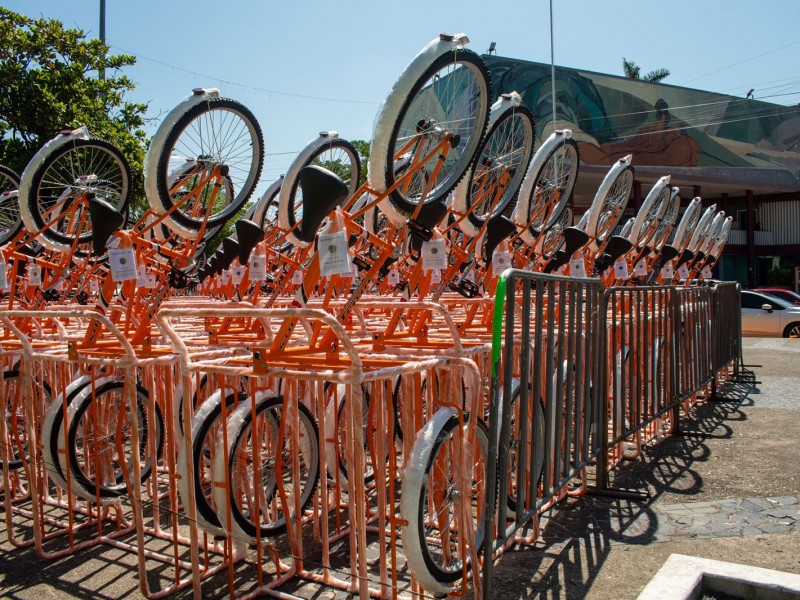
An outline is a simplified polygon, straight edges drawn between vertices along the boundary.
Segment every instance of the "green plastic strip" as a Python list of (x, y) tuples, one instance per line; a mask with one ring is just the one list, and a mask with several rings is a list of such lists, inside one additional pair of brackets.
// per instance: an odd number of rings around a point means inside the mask
[(495, 299), (493, 319), (491, 377), (497, 377), (497, 369), (500, 359), (502, 343), (502, 332), (505, 302), (507, 287), (507, 281), (510, 276), (511, 269), (505, 271), (500, 275), (495, 292)]

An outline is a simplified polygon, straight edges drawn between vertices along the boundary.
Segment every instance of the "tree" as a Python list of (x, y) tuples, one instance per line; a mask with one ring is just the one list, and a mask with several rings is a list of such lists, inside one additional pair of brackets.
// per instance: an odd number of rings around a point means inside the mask
[[(143, 128), (146, 105), (125, 101), (125, 94), (135, 88), (132, 81), (120, 73), (122, 69), (135, 63), (135, 57), (127, 55), (109, 56), (109, 46), (98, 40), (88, 39), (83, 30), (65, 28), (60, 21), (44, 18), (32, 19), (0, 7), (0, 134), (0, 162), (20, 173), (35, 153), (61, 130), (87, 126), (92, 137), (105, 139), (121, 150), (131, 165), (135, 208), (141, 209), (144, 202), (142, 169), (146, 136)], [(105, 80), (97, 77), (102, 69), (105, 73)]]
[(670, 71), (665, 68), (660, 68), (649, 72), (642, 76), (640, 67), (634, 62), (628, 60), (623, 57), (623, 72), (625, 77), (638, 80), (655, 83), (658, 83), (670, 75)]

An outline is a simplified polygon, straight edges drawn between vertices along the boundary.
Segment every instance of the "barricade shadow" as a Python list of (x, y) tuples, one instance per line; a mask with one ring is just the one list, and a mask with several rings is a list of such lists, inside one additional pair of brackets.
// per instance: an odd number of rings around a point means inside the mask
[(636, 460), (626, 462), (613, 471), (612, 487), (630, 490), (648, 491), (648, 499), (640, 501), (588, 495), (563, 501), (542, 515), (540, 537), (533, 546), (516, 545), (496, 562), (493, 580), (493, 596), (521, 598), (580, 598), (587, 595), (614, 545), (642, 545), (669, 539), (659, 532), (659, 515), (652, 506), (666, 493), (682, 495), (687, 503), (703, 486), (702, 476), (692, 467), (694, 463), (707, 460), (711, 453), (706, 440), (732, 437), (734, 431), (727, 422), (747, 420), (747, 416), (743, 409), (753, 405), (750, 395), (755, 388), (755, 378), (752, 372), (745, 371), (736, 379), (718, 387), (716, 398), (696, 404), (681, 419), (681, 434), (663, 437), (659, 442), (646, 445)]

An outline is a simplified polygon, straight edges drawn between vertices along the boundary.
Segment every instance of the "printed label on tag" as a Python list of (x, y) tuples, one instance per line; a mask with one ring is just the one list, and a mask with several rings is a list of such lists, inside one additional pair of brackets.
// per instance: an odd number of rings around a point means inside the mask
[(149, 289), (154, 289), (156, 286), (156, 282), (157, 282), (155, 274), (151, 273), (148, 273), (146, 279), (146, 287)]
[(492, 257), (492, 261), (493, 271), (494, 275), (498, 275), (507, 269), (511, 267), (511, 262), (509, 252), (495, 252)]
[(399, 284), (400, 280), (399, 272), (395, 269), (393, 269), (389, 271), (388, 276), (388, 283), (391, 285), (395, 285)]
[(303, 283), (303, 281), (304, 275), (302, 270), (298, 270), (293, 273), (292, 278), (292, 284), (299, 285)]
[(112, 280), (118, 282), (132, 280), (136, 280), (138, 276), (134, 250), (133, 248), (127, 248), (121, 249), (117, 248), (108, 250), (109, 261), (111, 266)]
[(689, 276), (689, 271), (687, 266), (685, 265), (681, 265), (678, 270), (678, 273), (681, 279), (687, 279)]
[(638, 277), (643, 277), (647, 275), (647, 268), (645, 259), (641, 259), (634, 265), (634, 274)]
[(41, 286), (42, 281), (41, 274), (41, 267), (33, 265), (28, 268), (28, 286)]
[(7, 266), (5, 262), (0, 262), (0, 290), (4, 291), (8, 289), (7, 272)]
[(243, 281), (245, 273), (245, 268), (240, 266), (232, 267), (231, 274), (232, 280), (235, 285), (239, 285)]
[(423, 268), (426, 270), (447, 269), (447, 257), (445, 243), (444, 239), (438, 238), (423, 243), (422, 248)]
[(570, 271), (570, 275), (573, 277), (577, 277), (584, 278), (587, 276), (585, 268), (585, 264), (583, 258), (571, 259), (569, 263)]
[(250, 262), (250, 268), (249, 277), (251, 281), (262, 281), (266, 279), (266, 255), (261, 254), (259, 255), (252, 255)]
[(609, 277), (611, 273), (612, 269), (612, 267), (607, 267), (603, 273), (603, 278), (605, 279)]
[(703, 276), (703, 278), (707, 280), (712, 278), (712, 273), (711, 269), (707, 266), (703, 268), (701, 272)]
[(441, 273), (439, 269), (433, 269), (430, 271), (431, 279), (431, 283), (432, 283), (436, 284), (441, 282)]
[(556, 271), (556, 274), (560, 275), (564, 275), (565, 271), (566, 273), (567, 266), (566, 264), (562, 264)]
[(99, 290), (99, 285), (96, 279), (91, 279), (89, 284), (90, 290), (91, 292), (96, 294)]
[(627, 263), (624, 259), (620, 259), (614, 262), (614, 275), (616, 279), (626, 280), (629, 279), (628, 267)]
[(351, 271), (351, 264), (348, 250), (346, 234), (343, 230), (339, 232), (320, 234), (318, 240), (318, 247), (320, 270), (321, 276), (327, 276), (335, 274), (343, 274)]
[(661, 272), (661, 278), (664, 280), (672, 280), (674, 277), (674, 269), (672, 263), (668, 263), (662, 267)]

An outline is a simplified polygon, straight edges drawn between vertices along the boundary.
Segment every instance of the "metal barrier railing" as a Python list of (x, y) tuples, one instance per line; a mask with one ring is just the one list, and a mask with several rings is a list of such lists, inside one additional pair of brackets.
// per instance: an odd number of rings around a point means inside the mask
[[(581, 279), (511, 270), (503, 274), (497, 289), (493, 346), (493, 370), (487, 481), (487, 508), (484, 515), (484, 531), (495, 533), (484, 538), (484, 557), (490, 557), (504, 546), (520, 528), (531, 522), (537, 529), (539, 512), (568, 494), (568, 485), (576, 479), (585, 480), (585, 469), (602, 449), (602, 434), (598, 435), (599, 396), (593, 382), (601, 381), (602, 312), (603, 287), (598, 279)], [(483, 569), (484, 597), (491, 597), (491, 560), (485, 559)], [(501, 333), (504, 316), (505, 332)], [(502, 363), (502, 373), (496, 369)]]
[(716, 372), (732, 362), (735, 376), (737, 372), (741, 357), (741, 289), (740, 284), (733, 282), (719, 284), (711, 288), (712, 302), (712, 370)]
[(620, 287), (608, 289), (604, 295), (605, 334), (603, 355), (605, 360), (604, 377), (601, 387), (603, 417), (602, 422), (607, 424), (607, 435), (603, 441), (603, 454), (607, 460), (598, 462), (596, 486), (600, 489), (606, 489), (608, 470), (625, 458), (636, 458), (644, 443), (664, 432), (669, 422), (677, 416), (666, 414), (677, 406), (673, 391), (676, 364), (674, 354), (678, 333), (675, 316), (677, 296), (675, 287)]
[(674, 317), (679, 325), (676, 395), (682, 401), (691, 397), (710, 383), (715, 373), (711, 360), (712, 306), (711, 288), (684, 288), (676, 289), (677, 301)]

